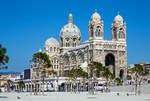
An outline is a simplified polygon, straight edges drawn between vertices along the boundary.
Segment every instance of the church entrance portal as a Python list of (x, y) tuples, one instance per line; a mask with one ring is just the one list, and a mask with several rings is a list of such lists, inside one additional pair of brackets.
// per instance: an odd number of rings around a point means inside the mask
[(112, 54), (110, 53), (106, 55), (105, 58), (105, 66), (109, 67), (111, 72), (114, 74), (115, 74), (115, 56)]

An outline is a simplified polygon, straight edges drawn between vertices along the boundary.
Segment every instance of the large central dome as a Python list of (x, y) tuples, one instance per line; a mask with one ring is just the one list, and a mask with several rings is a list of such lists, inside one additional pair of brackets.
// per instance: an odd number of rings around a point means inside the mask
[(61, 38), (70, 37), (75, 37), (73, 36), (77, 37), (80, 37), (81, 35), (80, 36), (80, 31), (78, 27), (77, 26), (73, 24), (73, 17), (71, 13), (70, 12), (68, 19), (68, 24), (63, 27), (60, 32), (60, 36)]

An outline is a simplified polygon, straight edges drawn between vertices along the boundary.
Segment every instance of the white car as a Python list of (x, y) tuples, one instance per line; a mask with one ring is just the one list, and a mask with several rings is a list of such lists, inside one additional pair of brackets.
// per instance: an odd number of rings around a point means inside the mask
[(45, 92), (50, 91), (54, 91), (54, 89), (53, 84), (46, 84), (48, 85), (44, 84), (44, 91), (47, 91)]
[(102, 89), (105, 90), (106, 90), (106, 85), (102, 84), (98, 84), (95, 88), (97, 91), (101, 91)]
[(53, 86), (53, 84), (49, 84), (47, 87), (48, 91), (54, 91), (55, 90)]

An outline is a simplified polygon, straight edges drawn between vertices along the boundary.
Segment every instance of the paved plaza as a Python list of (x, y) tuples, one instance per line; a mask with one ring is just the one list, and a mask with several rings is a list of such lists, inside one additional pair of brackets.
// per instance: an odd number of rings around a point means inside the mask
[[(135, 96), (133, 91), (132, 93), (132, 86), (128, 86), (112, 87), (110, 93), (105, 93), (97, 92), (93, 95), (90, 94), (86, 92), (77, 93), (65, 92), (47, 92), (43, 93), (46, 95), (37, 96), (33, 95), (31, 97), (30, 93), (18, 93), (14, 92), (6, 93), (0, 93), (0, 101), (150, 101), (150, 85), (146, 85), (141, 87), (142, 94), (139, 96)], [(127, 93), (129, 93), (129, 96), (127, 96)], [(117, 94), (118, 92), (119, 94), (119, 95)]]

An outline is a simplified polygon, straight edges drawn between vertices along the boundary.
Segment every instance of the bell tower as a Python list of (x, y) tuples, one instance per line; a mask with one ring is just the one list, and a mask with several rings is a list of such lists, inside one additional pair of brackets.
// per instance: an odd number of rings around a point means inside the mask
[(91, 17), (91, 21), (90, 19), (88, 27), (89, 31), (89, 40), (103, 40), (103, 21), (102, 21), (100, 16), (97, 12), (96, 10), (95, 12)]
[(120, 15), (119, 13), (114, 19), (114, 21), (112, 25), (111, 26), (111, 39), (115, 41), (126, 41), (126, 24), (123, 19)]

